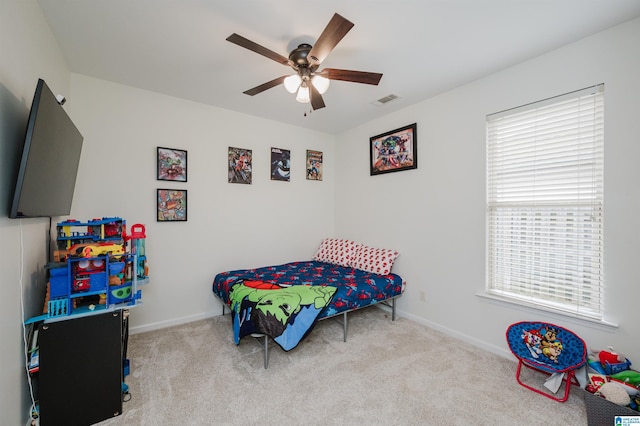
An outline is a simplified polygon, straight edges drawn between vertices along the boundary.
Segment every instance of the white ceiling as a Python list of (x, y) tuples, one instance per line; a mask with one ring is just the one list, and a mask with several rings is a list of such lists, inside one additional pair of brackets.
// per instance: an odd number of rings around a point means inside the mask
[[(620, 23), (640, 16), (640, 1), (634, 0), (229, 0), (38, 0), (72, 72), (77, 73), (324, 132), (335, 134)], [(234, 32), (285, 56), (302, 41), (313, 44), (335, 12), (356, 24), (320, 66), (383, 73), (379, 86), (333, 81), (324, 98), (327, 107), (304, 116), (310, 105), (297, 103), (280, 85), (253, 97), (244, 95), (243, 91), (283, 75), (292, 74), (292, 69), (224, 40)], [(382, 106), (375, 106), (371, 102), (390, 94), (396, 94), (401, 98)]]

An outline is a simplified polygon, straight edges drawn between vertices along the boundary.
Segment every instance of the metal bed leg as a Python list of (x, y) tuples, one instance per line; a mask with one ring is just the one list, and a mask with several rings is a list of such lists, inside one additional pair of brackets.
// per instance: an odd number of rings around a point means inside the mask
[(392, 300), (392, 321), (395, 321), (396, 311), (396, 297), (393, 297)]
[(344, 312), (343, 317), (343, 330), (344, 335), (343, 338), (343, 342), (346, 342), (347, 340), (347, 312)]
[(268, 342), (269, 338), (268, 335), (260, 333), (254, 333), (250, 335), (259, 341), (261, 337), (265, 339), (262, 345), (263, 346), (264, 360), (264, 368), (267, 369), (268, 367)]
[[(263, 346), (264, 350), (264, 368), (268, 370), (268, 340), (269, 338), (266, 334), (261, 336), (265, 337), (264, 338), (264, 342)], [(224, 317), (225, 313), (225, 306), (223, 303), (222, 310), (222, 314)], [(258, 334), (256, 334), (252, 336), (257, 338), (262, 337)], [(345, 326), (345, 342), (346, 340), (346, 324)]]
[(267, 369), (268, 367), (268, 337), (265, 333), (264, 338), (264, 368)]

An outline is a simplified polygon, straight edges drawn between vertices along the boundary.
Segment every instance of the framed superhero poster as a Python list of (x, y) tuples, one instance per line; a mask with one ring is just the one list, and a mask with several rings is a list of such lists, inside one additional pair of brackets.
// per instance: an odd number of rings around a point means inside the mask
[(157, 147), (157, 180), (162, 180), (183, 182), (187, 182), (187, 150), (182, 150), (169, 148)]
[(290, 151), (286, 149), (275, 148), (271, 147), (271, 180), (285, 181), (290, 182), (290, 174), (291, 158)]
[(228, 150), (228, 183), (252, 184), (252, 150), (243, 148), (229, 147)]
[(322, 181), (323, 171), (323, 153), (319, 151), (307, 150), (306, 153), (306, 180), (313, 180)]
[(370, 157), (370, 175), (375, 175), (412, 169), (417, 169), (417, 124), (415, 123), (410, 125), (371, 137), (369, 149)]
[(187, 221), (187, 190), (163, 189), (157, 189), (157, 222), (183, 221)]

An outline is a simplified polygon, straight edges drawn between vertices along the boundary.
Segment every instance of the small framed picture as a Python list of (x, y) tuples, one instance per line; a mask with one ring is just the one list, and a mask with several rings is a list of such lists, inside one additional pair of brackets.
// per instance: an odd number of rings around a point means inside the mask
[(165, 189), (157, 189), (157, 222), (182, 221), (187, 221), (187, 190)]
[(252, 150), (243, 148), (229, 147), (228, 150), (228, 183), (252, 184)]
[(175, 181), (182, 182), (187, 182), (187, 150), (182, 150), (169, 148), (157, 147), (157, 180)]
[(323, 153), (319, 151), (307, 150), (306, 153), (306, 180), (313, 180), (322, 181), (323, 171), (322, 169), (323, 165)]
[(417, 125), (416, 123), (387, 132), (370, 138), (370, 175), (374, 175), (399, 171), (417, 168)]
[(290, 182), (290, 168), (291, 164), (290, 155), (290, 150), (271, 147), (271, 180), (285, 181)]

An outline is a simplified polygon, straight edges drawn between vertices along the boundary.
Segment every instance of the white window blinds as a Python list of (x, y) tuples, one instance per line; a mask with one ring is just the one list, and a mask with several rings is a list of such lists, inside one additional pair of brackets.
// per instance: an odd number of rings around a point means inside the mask
[(487, 204), (488, 236), (488, 273), (487, 292), (525, 303), (596, 319), (602, 319), (603, 293), (603, 131), (604, 84), (486, 117), (487, 118), (488, 160)]

